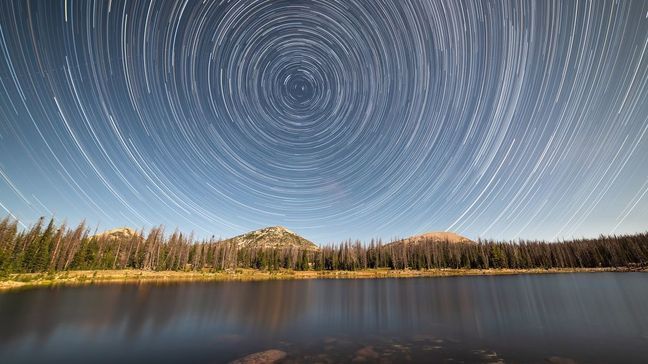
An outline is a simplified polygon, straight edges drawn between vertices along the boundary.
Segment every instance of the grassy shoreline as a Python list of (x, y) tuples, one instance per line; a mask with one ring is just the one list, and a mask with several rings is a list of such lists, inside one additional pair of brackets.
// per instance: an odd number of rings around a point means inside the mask
[(32, 273), (10, 274), (0, 279), (0, 291), (4, 291), (25, 288), (66, 285), (118, 284), (131, 283), (173, 283), (207, 281), (253, 281), (276, 280), (315, 279), (365, 279), (388, 278), (437, 277), (462, 276), (534, 274), (577, 273), (588, 272), (629, 272), (646, 271), (641, 269), (620, 267), (616, 268), (592, 268), (540, 269), (447, 269), (413, 270), (370, 269), (354, 271), (296, 271), (290, 270), (268, 271), (249, 269), (240, 269), (229, 271), (210, 272), (156, 271), (134, 270), (129, 269), (124, 270), (73, 271), (50, 273)]

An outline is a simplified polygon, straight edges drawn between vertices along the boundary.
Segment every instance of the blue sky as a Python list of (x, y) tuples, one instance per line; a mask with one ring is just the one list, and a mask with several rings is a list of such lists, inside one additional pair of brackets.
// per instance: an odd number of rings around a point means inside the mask
[(268, 225), (283, 225), (318, 243), (377, 237), (387, 239), (436, 230), (452, 230), (473, 238), (552, 239), (645, 231), (648, 225), (648, 54), (648, 3), (641, 1), (538, 2), (534, 1), (343, 1), (171, 2), (125, 2), (3, 1), (0, 10), (0, 214), (14, 216), (27, 226), (43, 215), (76, 224), (82, 220), (100, 229), (118, 226), (149, 227), (160, 224), (205, 237), (226, 237)]

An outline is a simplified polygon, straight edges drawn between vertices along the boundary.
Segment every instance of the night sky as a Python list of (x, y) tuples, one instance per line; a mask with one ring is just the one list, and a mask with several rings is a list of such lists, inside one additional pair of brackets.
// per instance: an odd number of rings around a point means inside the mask
[(645, 231), (648, 227), (648, 1), (404, 1), (128, 1), (5, 1), (0, 2), (0, 215), (12, 215), (28, 227), (43, 215), (75, 225), (85, 219), (94, 230), (119, 226), (148, 227), (161, 224), (203, 237), (226, 237), (265, 226), (283, 225), (318, 243), (377, 237), (387, 239), (436, 230), (451, 230), (470, 237), (552, 239)]

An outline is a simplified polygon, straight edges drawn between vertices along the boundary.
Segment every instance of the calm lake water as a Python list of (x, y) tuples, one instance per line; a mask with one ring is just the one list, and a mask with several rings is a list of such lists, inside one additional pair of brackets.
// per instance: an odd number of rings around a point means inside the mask
[(582, 363), (648, 363), (648, 273), (581, 273), (573, 274), (359, 280), (326, 280), (120, 285), (42, 288), (0, 294), (0, 363), (60, 362), (101, 363), (138, 362), (184, 362), (225, 363), (254, 352), (275, 349), (288, 353), (283, 362), (385, 362)]

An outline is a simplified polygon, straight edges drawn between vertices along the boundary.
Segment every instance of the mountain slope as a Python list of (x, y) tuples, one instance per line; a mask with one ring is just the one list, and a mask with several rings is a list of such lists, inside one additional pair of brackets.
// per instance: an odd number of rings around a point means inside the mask
[(274, 226), (253, 231), (224, 240), (223, 243), (234, 243), (240, 248), (289, 248), (291, 247), (309, 250), (318, 250), (319, 248), (312, 242), (281, 226)]
[(429, 241), (445, 242), (454, 243), (475, 243), (475, 242), (465, 237), (460, 235), (453, 232), (429, 232), (423, 234), (411, 236), (407, 238), (396, 241), (389, 244), (418, 244), (422, 242)]
[(120, 227), (122, 228), (117, 228), (105, 231), (101, 233), (94, 235), (95, 238), (100, 238), (106, 237), (110, 239), (128, 239), (136, 235), (140, 234), (136, 231), (128, 227)]

